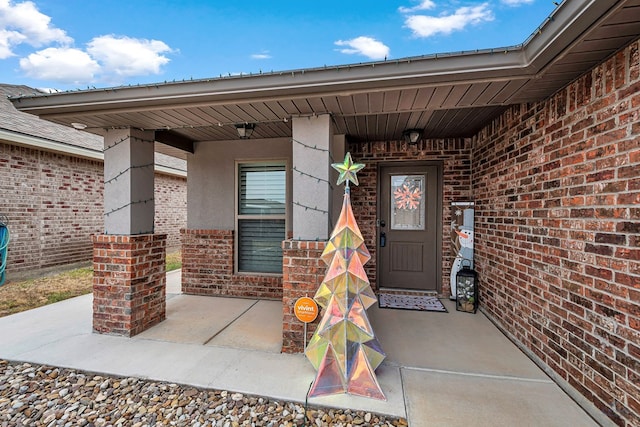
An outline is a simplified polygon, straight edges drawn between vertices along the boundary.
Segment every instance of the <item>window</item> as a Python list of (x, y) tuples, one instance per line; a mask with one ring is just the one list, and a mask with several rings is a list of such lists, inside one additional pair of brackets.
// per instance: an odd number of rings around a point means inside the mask
[(238, 165), (238, 195), (237, 218), (237, 271), (242, 272), (269, 273), (282, 273), (282, 242), (285, 238), (286, 232), (285, 223), (286, 203), (286, 169), (284, 163), (246, 163)]

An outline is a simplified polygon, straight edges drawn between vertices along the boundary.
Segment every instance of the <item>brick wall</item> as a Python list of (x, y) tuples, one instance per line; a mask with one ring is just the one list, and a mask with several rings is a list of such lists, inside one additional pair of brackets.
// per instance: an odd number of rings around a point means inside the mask
[[(92, 255), (91, 235), (103, 232), (103, 161), (82, 159), (60, 154), (0, 143), (0, 213), (8, 216), (11, 239), (8, 252), (7, 278), (11, 280), (37, 275), (42, 271), (75, 263), (90, 262)], [(186, 179), (156, 173), (156, 231), (169, 234), (168, 242), (169, 248), (179, 248), (179, 229), (186, 225)]]
[(99, 333), (121, 335), (129, 337), (137, 334), (164, 320), (166, 311), (166, 279), (165, 272), (166, 234), (131, 236), (97, 235), (93, 236), (93, 330)]
[(593, 403), (615, 423), (622, 426), (640, 425), (640, 82), (639, 42), (631, 45), (544, 102), (513, 107), (479, 133), (474, 141), (473, 157), (474, 167), (473, 179), (476, 204), (476, 268), (479, 272), (481, 306), (560, 377)]
[[(298, 298), (306, 296), (313, 298), (327, 272), (327, 266), (320, 258), (327, 242), (287, 240), (283, 242), (283, 342), (282, 351), (286, 353), (298, 353), (304, 351), (304, 324), (295, 317), (294, 310), (294, 303)], [(316, 320), (307, 326), (307, 342), (312, 336), (322, 316), (322, 309)]]
[(450, 295), (449, 274), (454, 257), (451, 253), (450, 244), (447, 238), (450, 232), (451, 214), (450, 203), (454, 201), (468, 200), (471, 193), (471, 139), (440, 139), (438, 140), (424, 140), (413, 146), (403, 142), (350, 143), (348, 148), (356, 162), (366, 164), (365, 168), (358, 174), (359, 186), (352, 188), (351, 195), (353, 211), (372, 258), (365, 266), (372, 288), (377, 290), (376, 255), (377, 245), (376, 224), (378, 189), (378, 164), (382, 162), (410, 161), (438, 161), (442, 163), (443, 182), (442, 243), (442, 282), (441, 294), (446, 296)]
[(198, 295), (227, 296), (276, 299), (282, 299), (282, 277), (278, 275), (234, 274), (234, 234), (232, 230), (210, 230), (182, 229), (182, 292), (189, 294)]
[(0, 143), (0, 212), (8, 216), (11, 239), (8, 250), (7, 267), (7, 276), (9, 280), (17, 277), (37, 274), (38, 270), (78, 262), (90, 262), (92, 254), (91, 235), (102, 231), (103, 204), (102, 199), (102, 162), (75, 158), (59, 154)]
[(155, 190), (154, 194), (155, 202), (155, 233), (167, 234), (167, 248), (168, 252), (179, 250), (181, 246), (181, 239), (180, 230), (186, 227), (187, 211), (187, 199), (186, 178), (155, 173)]

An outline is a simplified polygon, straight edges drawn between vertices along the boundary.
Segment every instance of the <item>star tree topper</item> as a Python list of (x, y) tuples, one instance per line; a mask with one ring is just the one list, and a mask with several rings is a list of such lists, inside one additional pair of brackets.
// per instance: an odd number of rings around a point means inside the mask
[(350, 152), (347, 152), (344, 159), (343, 163), (333, 163), (331, 166), (339, 172), (339, 177), (337, 183), (339, 185), (344, 182), (346, 182), (346, 187), (349, 188), (349, 180), (356, 185), (359, 185), (356, 173), (366, 166), (363, 164), (357, 163), (353, 163), (353, 161)]

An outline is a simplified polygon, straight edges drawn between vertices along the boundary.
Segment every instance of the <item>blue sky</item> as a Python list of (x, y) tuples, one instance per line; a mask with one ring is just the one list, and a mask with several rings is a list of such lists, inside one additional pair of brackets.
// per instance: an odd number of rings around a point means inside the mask
[(512, 46), (523, 42), (557, 7), (552, 0), (488, 0), (484, 1), (446, 0), (324, 0), (320, 2), (300, 0), (245, 1), (185, 0), (0, 0), (0, 82), (66, 90), (215, 77), (222, 75), (276, 71), (347, 64), (438, 53)]

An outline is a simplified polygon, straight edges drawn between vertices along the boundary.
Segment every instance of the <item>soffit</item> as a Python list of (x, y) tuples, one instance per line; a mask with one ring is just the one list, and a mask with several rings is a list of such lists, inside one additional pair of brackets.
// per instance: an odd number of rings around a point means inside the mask
[(520, 46), (482, 51), (437, 55), (382, 62), (246, 76), (58, 94), (42, 97), (26, 97), (14, 100), (15, 107), (67, 126), (76, 121), (87, 125), (87, 130), (99, 133), (105, 128), (129, 126), (146, 129), (167, 129), (176, 135), (192, 141), (237, 140), (234, 124), (245, 122), (257, 123), (253, 138), (291, 137), (291, 117), (328, 113), (332, 115), (336, 133), (348, 135), (351, 140), (397, 140), (407, 128), (424, 129), (425, 136), (435, 138), (471, 136), (509, 105), (545, 99), (638, 37), (640, 33), (640, 0), (631, 0), (618, 2), (565, 0), (529, 40)]

